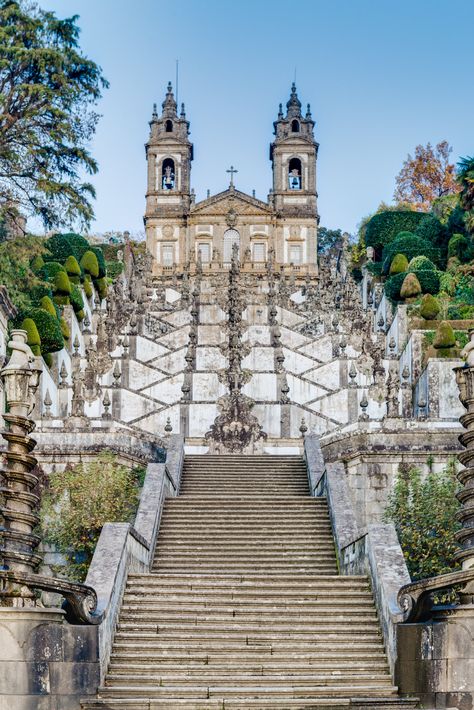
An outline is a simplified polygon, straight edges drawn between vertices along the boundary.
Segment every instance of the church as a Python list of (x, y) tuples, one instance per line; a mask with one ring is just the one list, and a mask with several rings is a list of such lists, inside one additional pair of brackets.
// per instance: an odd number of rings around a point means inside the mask
[(318, 146), (314, 136), (314, 124), (309, 103), (304, 114), (294, 83), (284, 112), (281, 103), (274, 127), (274, 139), (270, 147), (273, 178), (273, 186), (266, 202), (237, 190), (234, 185), (234, 168), (229, 169), (230, 183), (227, 190), (197, 202), (191, 184), (191, 166), (193, 159), (193, 145), (189, 139), (190, 126), (182, 103), (180, 115), (170, 83), (159, 115), (155, 106), (150, 126), (150, 136), (145, 148), (148, 166), (145, 223), (147, 247), (154, 258), (156, 275), (174, 266), (182, 267), (199, 259), (204, 267), (216, 269), (230, 266), (233, 244), (238, 244), (240, 257), (256, 271), (263, 270), (270, 254), (274, 255), (275, 265), (292, 265), (302, 274), (317, 274), (317, 230), (318, 224), (316, 170)]

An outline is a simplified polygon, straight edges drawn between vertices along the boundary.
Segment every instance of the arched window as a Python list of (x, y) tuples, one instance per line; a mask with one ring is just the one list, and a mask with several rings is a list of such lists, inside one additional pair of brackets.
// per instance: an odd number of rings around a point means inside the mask
[(171, 120), (167, 120), (165, 124), (165, 131), (168, 132), (173, 132), (173, 124)]
[(198, 254), (200, 254), (202, 264), (203, 263), (209, 263), (211, 259), (211, 253), (210, 244), (208, 243), (198, 243), (197, 250)]
[(299, 120), (294, 119), (291, 124), (291, 131), (294, 132), (299, 132), (300, 130), (300, 125), (298, 121)]
[(174, 160), (168, 158), (163, 161), (162, 168), (162, 189), (167, 190), (171, 190), (175, 189), (175, 169)]
[(224, 263), (230, 263), (232, 259), (232, 255), (233, 245), (236, 244), (240, 247), (240, 234), (236, 229), (230, 228), (224, 234), (223, 255), (223, 259)]
[(288, 184), (290, 190), (302, 190), (302, 174), (301, 163), (300, 159), (296, 158), (292, 158), (289, 163), (288, 176)]

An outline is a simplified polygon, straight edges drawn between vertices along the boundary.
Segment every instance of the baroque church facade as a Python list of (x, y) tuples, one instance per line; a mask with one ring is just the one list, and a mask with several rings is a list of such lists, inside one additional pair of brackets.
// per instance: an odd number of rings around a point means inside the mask
[(191, 183), (191, 166), (193, 158), (193, 145), (189, 139), (189, 124), (182, 104), (180, 115), (170, 83), (159, 116), (154, 106), (146, 152), (148, 166), (145, 223), (147, 247), (154, 258), (156, 274), (162, 273), (176, 265), (181, 266), (201, 260), (203, 265), (216, 269), (230, 266), (233, 244), (238, 244), (240, 259), (250, 265), (252, 270), (263, 270), (271, 254), (276, 265), (292, 265), (303, 274), (317, 274), (317, 230), (318, 224), (316, 174), (318, 146), (314, 136), (314, 125), (309, 104), (304, 114), (294, 83), (284, 113), (281, 103), (274, 127), (274, 139), (270, 147), (273, 176), (273, 186), (266, 202), (237, 190), (234, 185), (234, 169), (229, 170), (231, 177), (228, 189), (196, 203)]

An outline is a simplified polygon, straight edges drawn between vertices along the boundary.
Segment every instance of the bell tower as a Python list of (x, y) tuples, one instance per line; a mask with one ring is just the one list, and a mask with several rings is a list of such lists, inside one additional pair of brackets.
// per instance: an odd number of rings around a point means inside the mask
[(150, 124), (150, 136), (146, 145), (147, 171), (146, 211), (144, 219), (147, 247), (154, 257), (158, 266), (171, 266), (184, 258), (184, 247), (182, 235), (185, 230), (185, 224), (191, 202), (190, 177), (193, 146), (189, 139), (189, 122), (186, 118), (184, 103), (178, 116), (177, 105), (170, 82), (162, 106), (162, 113), (159, 117), (155, 103)]
[(270, 147), (270, 158), (273, 170), (273, 197), (275, 210), (282, 215), (287, 216), (300, 215), (317, 217), (316, 164), (319, 144), (314, 140), (314, 122), (312, 118), (309, 103), (305, 115), (303, 116), (295, 84), (293, 82), (290, 97), (286, 105), (287, 112), (285, 116), (280, 103), (278, 117), (274, 124), (275, 139)]

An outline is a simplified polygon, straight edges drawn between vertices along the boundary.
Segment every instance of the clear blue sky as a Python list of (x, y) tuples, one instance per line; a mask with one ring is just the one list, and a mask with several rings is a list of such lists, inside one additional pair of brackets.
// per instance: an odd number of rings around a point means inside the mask
[(232, 162), (239, 170), (235, 186), (265, 200), (272, 182), (268, 150), (279, 102), (286, 102), (295, 71), (300, 100), (311, 103), (320, 150), (318, 165), (319, 208), (322, 225), (352, 231), (363, 216), (375, 209), (382, 200), (392, 201), (394, 179), (406, 157), (417, 144), (447, 139), (453, 147), (453, 158), (474, 153), (474, 95), (472, 59), (473, 0), (335, 0), (65, 0), (40, 0), (40, 4), (61, 16), (80, 15), (81, 44), (85, 52), (101, 65), (111, 85), (100, 104), (101, 120), (92, 148), (101, 168), (95, 180), (97, 192), (95, 231), (142, 229), (146, 170), (144, 151), (153, 102), (162, 103), (167, 81), (175, 79), (175, 59), (180, 62), (179, 101), (185, 101), (195, 151), (191, 180), (199, 199), (228, 187), (227, 169)]

